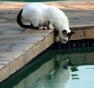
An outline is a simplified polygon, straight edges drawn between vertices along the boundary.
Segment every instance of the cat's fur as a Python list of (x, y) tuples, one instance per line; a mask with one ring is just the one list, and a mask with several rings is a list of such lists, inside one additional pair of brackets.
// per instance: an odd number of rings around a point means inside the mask
[[(64, 12), (58, 9), (59, 8), (52, 7), (42, 3), (28, 3), (28, 5), (27, 3), (19, 13), (17, 17), (17, 22), (21, 27), (26, 28), (37, 28), (42, 27), (40, 26), (46, 27), (50, 29), (54, 29), (56, 33), (57, 32), (58, 32), (57, 35), (58, 35), (60, 40), (62, 43), (66, 43), (67, 42), (70, 35), (72, 34), (71, 30), (69, 28), (69, 21), (67, 17), (64, 13)], [(22, 23), (21, 18), (23, 18), (29, 21), (30, 21), (31, 25), (26, 25)], [(68, 35), (69, 33), (69, 36)]]

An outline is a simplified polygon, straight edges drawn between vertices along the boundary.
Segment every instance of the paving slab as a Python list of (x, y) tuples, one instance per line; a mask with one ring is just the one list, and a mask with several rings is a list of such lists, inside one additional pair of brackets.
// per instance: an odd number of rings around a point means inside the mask
[(83, 33), (83, 30), (79, 30), (75, 31), (75, 34), (70, 37), (70, 40), (78, 40), (85, 39), (85, 37)]
[(86, 38), (90, 39), (94, 39), (94, 27), (93, 29), (89, 30), (91, 29), (87, 30), (85, 30), (85, 34)]

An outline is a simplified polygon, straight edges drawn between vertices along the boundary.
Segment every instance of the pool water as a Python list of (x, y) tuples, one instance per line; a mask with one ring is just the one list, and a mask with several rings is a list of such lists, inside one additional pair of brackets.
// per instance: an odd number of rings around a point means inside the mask
[(29, 64), (19, 71), (14, 75), (0, 85), (0, 88), (94, 88), (94, 52), (84, 52), (86, 53), (80, 52), (70, 53), (66, 53), (59, 51), (50, 51), (48, 52), (33, 62), (29, 63)]
[[(63, 88), (94, 88), (94, 65), (87, 65), (83, 66), (79, 66), (74, 68), (78, 71), (71, 72), (73, 71), (70, 71), (70, 77), (66, 84), (65, 83), (65, 87)], [(71, 70), (73, 69), (72, 67)]]

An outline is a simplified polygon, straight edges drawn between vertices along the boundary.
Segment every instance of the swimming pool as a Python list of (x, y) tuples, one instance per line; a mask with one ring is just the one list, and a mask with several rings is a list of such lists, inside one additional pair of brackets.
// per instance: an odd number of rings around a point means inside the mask
[(93, 77), (94, 71), (94, 53), (93, 51), (89, 52), (72, 52), (74, 53), (70, 52), (70, 53), (59, 51), (61, 50), (50, 50), (50, 51), (46, 53), (36, 60), (30, 63), (19, 71), (13, 75), (7, 80), (0, 85), (0, 88), (93, 88), (94, 86), (93, 79), (94, 81), (94, 75)]

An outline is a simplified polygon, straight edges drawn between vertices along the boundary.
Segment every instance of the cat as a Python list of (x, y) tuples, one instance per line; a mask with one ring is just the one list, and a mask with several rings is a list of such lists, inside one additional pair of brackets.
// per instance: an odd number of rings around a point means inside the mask
[[(76, 32), (72, 32), (69, 28), (69, 21), (67, 17), (63, 11), (55, 7), (46, 5), (46, 4), (35, 2), (32, 3), (27, 3), (21, 10), (18, 14), (17, 17), (17, 22), (21, 27), (26, 28), (41, 29), (50, 29), (54, 30), (55, 34), (55, 36), (59, 36), (57, 38), (59, 37), (59, 40), (62, 41), (60, 42), (64, 44), (68, 42), (66, 41), (68, 41), (70, 36)], [(30, 25), (26, 25), (22, 23), (22, 18), (27, 20), (30, 21), (31, 24)], [(58, 41), (58, 39), (55, 40)]]

